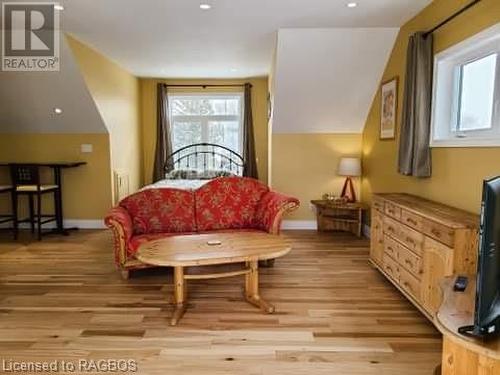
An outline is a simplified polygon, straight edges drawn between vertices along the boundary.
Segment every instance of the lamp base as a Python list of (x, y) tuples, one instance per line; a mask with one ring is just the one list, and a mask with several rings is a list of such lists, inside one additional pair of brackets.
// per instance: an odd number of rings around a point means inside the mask
[(346, 198), (346, 199), (349, 203), (353, 203), (356, 202), (356, 196), (353, 184), (351, 177), (347, 177), (344, 184), (341, 195), (342, 198)]

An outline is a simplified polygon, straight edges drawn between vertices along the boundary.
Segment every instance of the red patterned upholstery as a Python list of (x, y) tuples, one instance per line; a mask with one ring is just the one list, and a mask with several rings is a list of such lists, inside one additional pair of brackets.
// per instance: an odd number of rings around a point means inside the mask
[(194, 197), (193, 192), (184, 190), (174, 189), (148, 189), (129, 196), (120, 202), (120, 206), (126, 209), (131, 217), (133, 226), (134, 234), (171, 233), (189, 232), (196, 231), (195, 217), (194, 212)]
[(124, 270), (143, 268), (148, 266), (137, 260), (134, 255), (142, 243), (173, 235), (204, 233), (216, 231), (263, 231), (278, 234), (283, 213), (299, 206), (299, 200), (270, 191), (268, 187), (260, 182), (251, 178), (229, 177), (215, 179), (194, 191), (189, 191), (167, 188), (147, 189), (134, 194), (121, 201), (118, 207), (113, 208), (105, 220), (106, 225), (113, 230), (115, 245), (115, 257), (118, 267)]
[(278, 234), (282, 218), (282, 214), (287, 211), (299, 206), (300, 203), (298, 199), (289, 197), (282, 194), (270, 191), (263, 196), (258, 205), (255, 215), (256, 228), (272, 233)]
[(268, 192), (269, 188), (257, 180), (247, 178), (232, 177), (215, 179), (195, 191), (196, 219), (198, 230), (203, 231), (226, 229), (253, 228), (256, 226), (255, 219), (255, 213), (259, 202), (264, 194)]
[(123, 230), (124, 241), (129, 241), (133, 234), (133, 228), (131, 218), (128, 211), (123, 208), (118, 206), (111, 209), (108, 215), (105, 219), (105, 223), (109, 228), (111, 225), (111, 221), (114, 220), (120, 225)]

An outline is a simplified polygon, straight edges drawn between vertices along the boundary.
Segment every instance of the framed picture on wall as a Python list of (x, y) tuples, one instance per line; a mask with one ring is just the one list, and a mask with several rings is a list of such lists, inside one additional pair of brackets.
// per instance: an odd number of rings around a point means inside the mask
[(395, 139), (397, 118), (398, 98), (398, 76), (382, 83), (381, 88), (381, 108), (380, 131), (380, 139)]

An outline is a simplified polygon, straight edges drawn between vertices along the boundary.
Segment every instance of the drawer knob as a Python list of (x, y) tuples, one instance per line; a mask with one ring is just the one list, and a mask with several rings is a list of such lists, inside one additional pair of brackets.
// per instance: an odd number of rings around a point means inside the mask
[(408, 282), (404, 281), (406, 282), (403, 282), (403, 286), (407, 288), (408, 289), (413, 292), (413, 290), (411, 286)]
[(441, 237), (441, 232), (435, 229), (433, 229), (432, 228), (431, 233), (437, 237)]
[(411, 224), (416, 225), (418, 224), (416, 221), (410, 218), (407, 218), (406, 221)]
[(406, 259), (405, 258), (405, 263), (409, 265), (411, 267), (413, 267), (413, 264), (410, 260)]

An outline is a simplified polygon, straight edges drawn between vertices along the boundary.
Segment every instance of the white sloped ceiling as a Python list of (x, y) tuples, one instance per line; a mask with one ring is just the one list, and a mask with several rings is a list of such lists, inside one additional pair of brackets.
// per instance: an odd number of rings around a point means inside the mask
[(398, 32), (398, 28), (335, 28), (331, 29), (283, 29), (278, 31), (277, 54), (274, 78), (274, 108), (273, 133), (358, 133), (362, 132), (368, 113)]
[[(87, 88), (82, 75), (64, 37), (61, 37), (61, 68), (59, 72), (6, 72), (0, 71), (0, 132), (7, 133), (107, 133), (106, 127)], [(55, 107), (63, 109), (63, 113), (58, 115), (53, 112)]]

